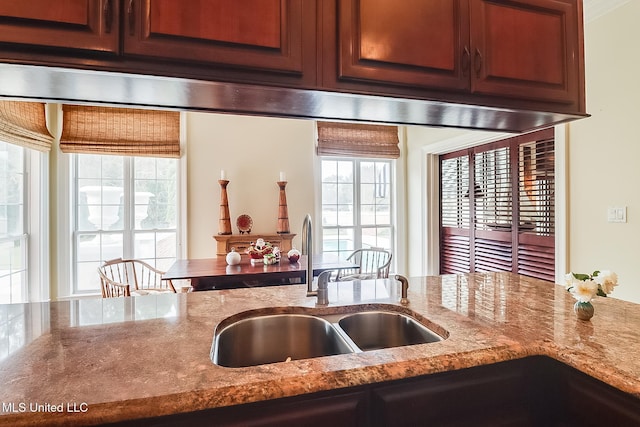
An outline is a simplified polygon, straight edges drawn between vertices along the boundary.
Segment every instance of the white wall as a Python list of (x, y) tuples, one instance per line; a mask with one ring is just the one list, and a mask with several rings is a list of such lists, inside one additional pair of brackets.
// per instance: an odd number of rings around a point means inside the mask
[(220, 170), (224, 168), (229, 182), (227, 189), (233, 234), (237, 234), (236, 219), (240, 214), (250, 214), (254, 225), (252, 233), (276, 233), (279, 199), (279, 188), (276, 183), (279, 179), (279, 171), (285, 172), (288, 183), (286, 189), (290, 227), (291, 232), (297, 234), (293, 244), (300, 249), (302, 223), (306, 213), (311, 213), (314, 220), (314, 178), (315, 122), (311, 120), (301, 120), (200, 113), (187, 113), (187, 185), (188, 191), (187, 228), (187, 257), (192, 258), (205, 258), (216, 256), (214, 236), (218, 231), (220, 196)]
[[(407, 175), (407, 223), (406, 228), (408, 272), (408, 276), (421, 276), (438, 272), (430, 269), (429, 258), (438, 258), (432, 249), (438, 240), (438, 235), (428, 228), (430, 223), (438, 225), (438, 207), (429, 202), (438, 199), (438, 182), (430, 181), (430, 168), (435, 165), (429, 161), (428, 155), (431, 151), (428, 146), (444, 140), (449, 140), (469, 132), (457, 129), (446, 129), (412, 126), (407, 126), (406, 131), (407, 157), (406, 163)], [(435, 188), (436, 193), (432, 194)]]
[[(585, 25), (587, 110), (593, 117), (573, 122), (569, 126), (569, 240), (569, 268), (578, 272), (590, 272), (597, 269), (609, 269), (618, 272), (620, 284), (611, 296), (640, 303), (640, 190), (640, 138), (638, 130), (640, 89), (638, 85), (640, 70), (637, 42), (640, 38), (640, 1), (632, 1)], [(611, 206), (627, 206), (627, 223), (607, 223), (607, 208)]]

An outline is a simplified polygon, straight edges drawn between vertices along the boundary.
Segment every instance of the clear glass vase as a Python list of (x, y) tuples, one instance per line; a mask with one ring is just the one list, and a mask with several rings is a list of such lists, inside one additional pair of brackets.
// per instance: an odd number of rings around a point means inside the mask
[(578, 319), (588, 321), (593, 317), (594, 313), (594, 309), (593, 305), (589, 302), (576, 301), (574, 305), (574, 311)]

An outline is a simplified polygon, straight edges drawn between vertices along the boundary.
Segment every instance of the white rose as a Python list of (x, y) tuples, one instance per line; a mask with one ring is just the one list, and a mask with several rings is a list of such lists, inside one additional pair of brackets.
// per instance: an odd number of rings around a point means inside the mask
[(598, 285), (595, 281), (591, 280), (582, 281), (576, 280), (573, 287), (571, 290), (571, 292), (576, 300), (583, 302), (590, 302), (597, 293), (598, 289)]
[(594, 279), (595, 282), (599, 284), (602, 290), (605, 294), (609, 294), (613, 291), (614, 287), (618, 285), (618, 278), (616, 273), (608, 270), (602, 270)]
[(574, 276), (572, 272), (565, 274), (565, 283), (566, 289), (569, 289), (575, 286), (576, 283), (579, 282)]

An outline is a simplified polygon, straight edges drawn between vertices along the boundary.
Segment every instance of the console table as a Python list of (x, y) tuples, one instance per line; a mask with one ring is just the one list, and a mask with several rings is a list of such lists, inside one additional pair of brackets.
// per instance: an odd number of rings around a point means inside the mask
[(255, 242), (257, 239), (261, 238), (268, 242), (273, 246), (278, 246), (283, 254), (285, 254), (292, 249), (292, 239), (297, 235), (288, 233), (286, 234), (243, 234), (221, 235), (214, 235), (213, 238), (217, 241), (216, 251), (216, 255), (223, 256), (230, 252), (232, 247), (235, 247), (236, 251), (244, 255), (245, 250), (250, 246), (251, 242)]

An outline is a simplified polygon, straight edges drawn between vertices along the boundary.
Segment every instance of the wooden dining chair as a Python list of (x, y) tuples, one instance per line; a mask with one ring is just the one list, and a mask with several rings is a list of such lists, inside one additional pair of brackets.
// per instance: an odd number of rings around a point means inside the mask
[(392, 252), (381, 248), (371, 247), (373, 248), (364, 248), (355, 250), (346, 260), (359, 266), (354, 269), (345, 269), (340, 271), (337, 280), (342, 281), (358, 279), (362, 280), (371, 279), (388, 278), (392, 257)]
[[(108, 279), (111, 283), (107, 282), (106, 285), (111, 285), (116, 284), (121, 286), (125, 285), (129, 286), (129, 295), (144, 295), (154, 293), (171, 292), (175, 293), (176, 291), (171, 280), (163, 279), (164, 272), (153, 267), (144, 261), (133, 259), (118, 259), (107, 261), (100, 266), (98, 270), (104, 278)], [(103, 297), (105, 297), (105, 288), (103, 283)]]
[(107, 298), (126, 297), (131, 295), (130, 292), (130, 285), (116, 282), (105, 275), (101, 268), (97, 269), (100, 278), (101, 286), (102, 297)]

